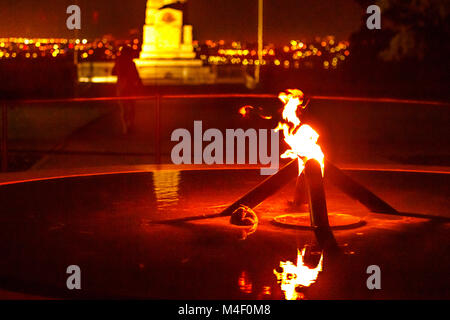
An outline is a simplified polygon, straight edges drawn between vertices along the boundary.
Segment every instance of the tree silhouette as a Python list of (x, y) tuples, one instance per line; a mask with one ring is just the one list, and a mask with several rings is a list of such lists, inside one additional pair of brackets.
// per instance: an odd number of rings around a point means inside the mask
[(435, 62), (448, 56), (449, 48), (447, 41), (450, 35), (450, 1), (444, 0), (381, 0), (377, 1), (363, 0), (356, 0), (364, 9), (371, 4), (375, 4), (381, 7), (381, 30), (367, 30), (364, 20), (359, 31), (352, 35), (351, 39), (356, 53), (386, 61), (402, 61), (406, 60)]

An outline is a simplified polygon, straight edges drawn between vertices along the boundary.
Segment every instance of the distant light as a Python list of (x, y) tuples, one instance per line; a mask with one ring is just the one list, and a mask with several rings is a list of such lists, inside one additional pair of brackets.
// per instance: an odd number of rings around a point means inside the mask
[(87, 42), (87, 39), (83, 39), (82, 42), (84, 44), (88, 43)]
[(113, 83), (117, 82), (117, 76), (106, 76), (104, 77), (90, 77), (92, 78), (86, 77), (81, 77), (79, 78), (79, 82), (89, 83)]

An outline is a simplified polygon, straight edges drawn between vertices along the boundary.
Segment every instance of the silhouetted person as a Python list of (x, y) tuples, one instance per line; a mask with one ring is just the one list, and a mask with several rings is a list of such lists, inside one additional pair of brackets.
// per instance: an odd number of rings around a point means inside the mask
[[(133, 50), (128, 46), (124, 46), (120, 48), (120, 54), (116, 59), (115, 65), (112, 71), (112, 75), (117, 75), (118, 79), (116, 88), (117, 96), (121, 97), (128, 96), (134, 96), (138, 94), (142, 85), (136, 66), (133, 60)], [(122, 126), (123, 132), (125, 134), (134, 128), (135, 114), (135, 100), (121, 100), (120, 102)]]

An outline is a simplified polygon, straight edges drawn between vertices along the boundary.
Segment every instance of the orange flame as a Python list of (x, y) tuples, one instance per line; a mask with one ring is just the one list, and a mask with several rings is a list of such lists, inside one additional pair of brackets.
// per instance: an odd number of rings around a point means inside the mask
[(239, 113), (244, 117), (248, 117), (250, 110), (254, 108), (253, 107), (249, 105), (244, 105), (246, 106), (242, 106), (239, 110)]
[(258, 107), (256, 108), (250, 105), (244, 105), (246, 106), (242, 106), (239, 110), (239, 114), (241, 114), (243, 118), (247, 118), (250, 116), (251, 110), (255, 110), (254, 111), (259, 117), (263, 119), (268, 120), (272, 119), (272, 116), (270, 115), (264, 114), (264, 110), (260, 107)]
[(305, 124), (301, 124), (301, 122), (297, 115), (297, 111), (300, 106), (303, 110), (307, 105), (302, 105), (304, 100), (304, 96), (303, 92), (297, 89), (288, 89), (287, 92), (282, 92), (279, 94), (279, 98), (284, 104), (284, 108), (282, 114), (285, 123), (279, 122), (278, 126), (275, 129), (275, 131), (283, 131), (284, 139), (291, 149), (288, 150), (281, 155), (282, 158), (289, 158), (294, 159), (298, 157), (303, 161), (299, 161), (299, 175), (303, 172), (305, 162), (310, 159), (316, 159), (321, 165), (323, 175), (324, 163), (324, 155), (320, 147), (317, 143), (319, 135), (313, 128)]
[(300, 292), (295, 291), (297, 287), (307, 287), (313, 284), (316, 280), (323, 267), (323, 252), (317, 266), (312, 269), (304, 265), (304, 258), (306, 250), (304, 247), (301, 252), (298, 249), (297, 259), (297, 263), (296, 265), (289, 261), (284, 262), (280, 261), (280, 267), (282, 268), (282, 272), (278, 272), (274, 269), (273, 271), (277, 278), (283, 292), (286, 300), (298, 300), (303, 298), (305, 296)]

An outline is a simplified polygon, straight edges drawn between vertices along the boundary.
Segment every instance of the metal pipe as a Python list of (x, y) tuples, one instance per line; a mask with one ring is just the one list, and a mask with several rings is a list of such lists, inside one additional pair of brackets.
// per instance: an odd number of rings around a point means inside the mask
[(311, 160), (306, 161), (304, 171), (304, 178), (309, 202), (311, 225), (314, 228), (329, 228), (328, 214), (326, 202), (325, 190), (324, 190), (321, 166), (318, 161), (314, 159), (309, 159)]
[(365, 206), (371, 211), (379, 213), (398, 214), (398, 211), (365, 187), (351, 178), (345, 174), (337, 167), (330, 162), (325, 160), (325, 178), (329, 179), (334, 184), (345, 193), (353, 199), (357, 200)]
[(325, 159), (325, 178), (328, 179), (343, 192), (352, 198), (358, 201), (374, 213), (378, 213), (397, 216), (411, 217), (432, 220), (438, 222), (449, 222), (450, 218), (446, 217), (418, 213), (400, 212), (398, 211), (364, 186), (357, 182), (347, 175), (339, 168)]
[(339, 247), (329, 224), (325, 192), (323, 182), (321, 165), (316, 159), (310, 159), (305, 164), (304, 172), (306, 189), (307, 189), (307, 195), (309, 202), (311, 224), (320, 247), (328, 254), (331, 253), (335, 253), (339, 252)]
[(296, 206), (299, 206), (304, 205), (308, 203), (307, 191), (304, 172), (297, 177), (293, 204)]

